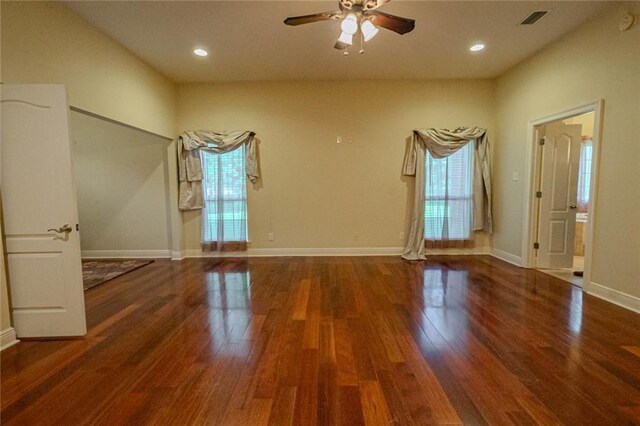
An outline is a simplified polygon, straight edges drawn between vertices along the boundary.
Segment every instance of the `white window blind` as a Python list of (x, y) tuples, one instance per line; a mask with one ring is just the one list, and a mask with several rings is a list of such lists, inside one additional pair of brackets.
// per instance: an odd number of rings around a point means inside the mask
[(577, 204), (579, 212), (586, 212), (588, 211), (591, 176), (592, 151), (593, 147), (592, 139), (584, 137), (581, 145), (578, 182)]
[(244, 145), (233, 151), (222, 154), (217, 154), (205, 151), (201, 151), (203, 174), (203, 190), (204, 206), (202, 220), (202, 236), (203, 250), (241, 250), (246, 249), (247, 235), (246, 182), (245, 172), (245, 149)]
[[(425, 170), (425, 241), (472, 241), (473, 199), (472, 195), (473, 185), (473, 149), (474, 143), (470, 142), (450, 156), (440, 159), (435, 159), (427, 151)], [(444, 243), (441, 247), (447, 247)]]

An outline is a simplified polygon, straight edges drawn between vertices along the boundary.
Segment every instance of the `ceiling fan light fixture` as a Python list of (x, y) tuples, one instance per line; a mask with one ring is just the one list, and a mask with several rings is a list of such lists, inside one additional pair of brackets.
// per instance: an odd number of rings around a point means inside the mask
[(324, 21), (340, 21), (341, 35), (334, 45), (334, 49), (343, 50), (343, 54), (347, 54), (346, 49), (353, 44), (353, 36), (359, 34), (360, 50), (362, 54), (362, 44), (374, 38), (381, 29), (392, 31), (400, 35), (407, 34), (415, 29), (415, 20), (385, 13), (377, 10), (380, 7), (392, 0), (338, 0), (339, 10), (318, 13), (306, 15), (287, 17), (284, 21), (284, 25), (295, 26)]
[(373, 23), (369, 20), (365, 20), (361, 25), (361, 29), (365, 43), (369, 41), (375, 37), (379, 31), (379, 29), (373, 25)]
[(350, 46), (353, 44), (353, 35), (345, 32), (342, 32), (342, 33), (339, 38), (338, 41)]
[(341, 24), (341, 28), (344, 35), (345, 34), (352, 35), (356, 33), (358, 29), (358, 21), (356, 15), (350, 12), (344, 19)]

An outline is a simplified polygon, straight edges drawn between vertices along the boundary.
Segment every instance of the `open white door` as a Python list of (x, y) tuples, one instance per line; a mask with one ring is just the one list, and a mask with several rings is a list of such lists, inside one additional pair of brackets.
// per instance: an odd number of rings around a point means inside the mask
[(539, 223), (538, 238), (539, 246), (536, 265), (540, 268), (572, 268), (573, 262), (576, 215), (577, 186), (582, 126), (578, 124), (568, 125), (558, 123), (544, 126), (541, 130), (544, 141), (542, 148), (541, 175), (541, 195), (539, 207)]
[(72, 173), (70, 137), (68, 123), (68, 110), (65, 88), (61, 85), (1, 85), (1, 180), (9, 274), (14, 325), (18, 337), (40, 337), (77, 336), (86, 334), (86, 329), (79, 234), (77, 230), (77, 205)]

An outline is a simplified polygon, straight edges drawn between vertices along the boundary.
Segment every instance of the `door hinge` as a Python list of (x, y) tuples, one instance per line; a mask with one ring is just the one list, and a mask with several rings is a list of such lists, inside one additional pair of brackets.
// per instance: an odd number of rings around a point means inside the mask
[(543, 137), (539, 139), (539, 145), (544, 145), (545, 143), (546, 137)]
[(537, 191), (536, 194), (536, 198), (542, 198), (542, 193), (541, 191)]
[(536, 241), (533, 245), (534, 249), (539, 249), (539, 243), (537, 242)]
[(76, 231), (79, 231), (79, 224), (76, 224)]

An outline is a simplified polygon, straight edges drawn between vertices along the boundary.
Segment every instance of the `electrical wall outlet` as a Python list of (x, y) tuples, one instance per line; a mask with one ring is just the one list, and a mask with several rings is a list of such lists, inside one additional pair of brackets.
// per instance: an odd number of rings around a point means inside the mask
[(405, 233), (404, 232), (400, 232), (400, 240), (404, 240), (405, 236)]
[(270, 232), (269, 234), (268, 232), (268, 240), (270, 241), (274, 241), (274, 233)]
[(355, 234), (357, 235), (354, 235), (353, 239), (355, 240), (353, 241), (359, 241), (359, 235)]

